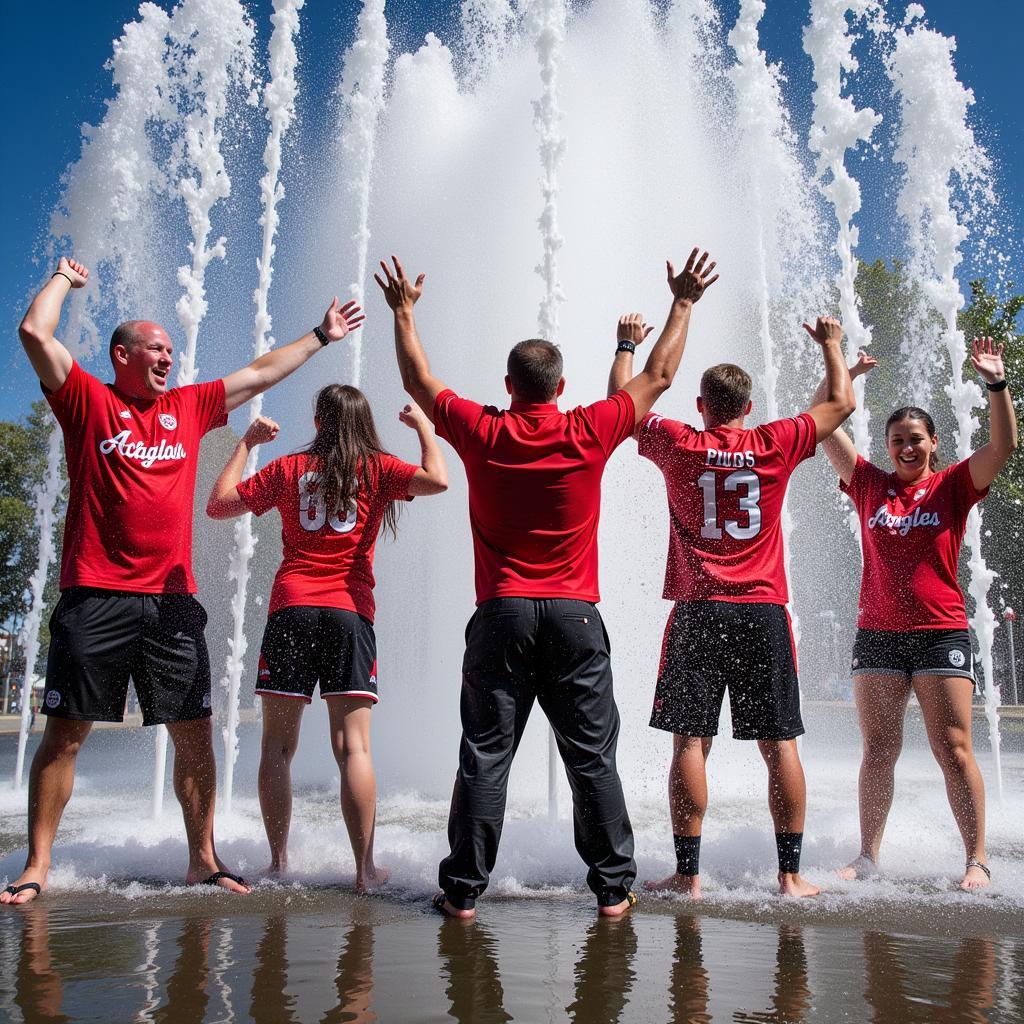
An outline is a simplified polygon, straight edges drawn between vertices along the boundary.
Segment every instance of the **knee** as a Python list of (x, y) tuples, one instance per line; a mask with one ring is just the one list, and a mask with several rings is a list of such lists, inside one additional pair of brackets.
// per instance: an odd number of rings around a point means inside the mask
[(932, 750), (935, 757), (944, 772), (960, 775), (965, 774), (974, 761), (974, 757), (970, 739), (962, 734), (932, 744)]
[(863, 757), (864, 761), (878, 767), (894, 767), (901, 753), (903, 737), (902, 733), (881, 732), (877, 733), (865, 734), (863, 744)]
[(263, 762), (290, 764), (295, 754), (296, 746), (293, 742), (287, 739), (273, 737), (264, 739), (261, 748), (261, 758)]
[(370, 758), (370, 747), (369, 738), (359, 737), (353, 739), (346, 738), (343, 742), (334, 745), (334, 755), (339, 766), (344, 767), (356, 759)]

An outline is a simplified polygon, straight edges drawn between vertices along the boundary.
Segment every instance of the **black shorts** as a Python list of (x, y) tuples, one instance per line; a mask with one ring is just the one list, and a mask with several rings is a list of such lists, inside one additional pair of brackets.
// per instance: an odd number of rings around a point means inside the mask
[(50, 639), (42, 713), (56, 717), (89, 721), (122, 722), (131, 677), (143, 714), (144, 726), (205, 718), (211, 716), (211, 681), (209, 659), (204, 633), (207, 617), (202, 605), (189, 594), (145, 594), (74, 586), (63, 592), (50, 620)]
[(321, 697), (341, 696), (370, 698), (375, 704), (378, 700), (375, 630), (369, 620), (352, 611), (329, 607), (289, 606), (276, 611), (268, 619), (263, 638), (258, 669), (257, 694), (300, 698), (309, 703), (319, 681)]
[(661, 662), (650, 726), (684, 736), (715, 737), (725, 691), (729, 691), (734, 738), (744, 740), (787, 740), (803, 734), (795, 653), (788, 614), (783, 606), (774, 604), (715, 601), (678, 602), (670, 614), (663, 643)]
[(896, 632), (890, 631), (858, 629), (854, 643), (851, 668), (852, 675), (893, 675), (909, 681), (918, 676), (940, 676), (965, 678), (975, 682), (973, 650), (968, 630), (957, 629), (933, 629)]

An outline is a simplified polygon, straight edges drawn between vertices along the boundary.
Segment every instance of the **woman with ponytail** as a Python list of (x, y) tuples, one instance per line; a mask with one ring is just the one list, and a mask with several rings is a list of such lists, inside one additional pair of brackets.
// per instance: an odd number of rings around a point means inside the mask
[[(902, 747), (904, 714), (912, 691), (918, 699), (932, 750), (942, 770), (948, 798), (964, 844), (966, 867), (959, 886), (967, 891), (988, 886), (990, 875), (985, 856), (984, 785), (972, 750), (971, 709), (975, 679), (964, 597), (957, 580), (958, 558), (969, 512), (984, 496), (1017, 445), (1017, 426), (1002, 360), (1003, 346), (986, 337), (972, 341), (971, 362), (988, 389), (990, 416), (989, 441), (962, 462), (941, 469), (937, 454), (938, 439), (934, 422), (925, 410), (908, 405), (893, 412), (886, 423), (885, 438), (891, 469), (866, 462), (842, 428), (823, 442), (824, 450), (840, 478), (840, 487), (853, 501), (861, 523), (863, 570), (857, 633), (852, 656), (853, 689), (864, 743), (859, 782), (861, 852), (839, 875), (850, 880), (876, 873), (882, 836), (893, 798), (895, 765)], [(850, 373), (852, 378), (868, 372), (877, 362), (862, 352)]]
[(321, 697), (327, 701), (332, 745), (341, 775), (341, 807), (355, 858), (357, 891), (366, 891), (386, 882), (389, 873), (373, 861), (376, 788), (369, 743), (370, 711), (378, 699), (372, 567), (375, 543), (382, 526), (395, 534), (397, 502), (447, 489), (447, 470), (430, 422), (416, 405), (406, 405), (398, 418), (417, 433), (421, 446), (420, 465), (408, 464), (383, 451), (369, 404), (361, 391), (349, 385), (333, 384), (323, 388), (316, 397), (314, 441), (302, 451), (276, 459), (252, 477), (241, 479), (251, 448), (276, 438), (279, 425), (262, 416), (250, 425), (213, 488), (206, 512), (216, 520), (278, 508), (282, 517), (283, 559), (273, 585), (259, 661), (256, 691), (263, 700), (263, 738), (259, 777), (260, 804), (271, 851), (270, 874), (284, 874), (288, 868), (287, 841), (291, 816), (290, 763), (295, 752), (303, 713), (319, 681)]

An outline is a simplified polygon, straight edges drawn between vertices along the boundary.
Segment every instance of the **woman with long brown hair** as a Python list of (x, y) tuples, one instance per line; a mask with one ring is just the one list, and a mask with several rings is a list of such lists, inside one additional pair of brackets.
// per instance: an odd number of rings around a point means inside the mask
[[(985, 853), (985, 802), (983, 781), (971, 745), (971, 706), (975, 679), (964, 597), (957, 581), (958, 558), (969, 512), (985, 495), (1017, 445), (1017, 423), (1002, 361), (1003, 346), (985, 337), (972, 341), (971, 362), (989, 392), (989, 441), (962, 462), (943, 468), (939, 465), (937, 432), (930, 414), (915, 405), (897, 409), (889, 416), (884, 435), (891, 469), (884, 469), (865, 460), (841, 428), (821, 444), (860, 517), (863, 567), (857, 634), (852, 653), (853, 688), (864, 743), (859, 782), (861, 852), (839, 875), (849, 880), (875, 874), (883, 833), (893, 798), (895, 766), (902, 746), (904, 716), (911, 693), (917, 696), (931, 748), (943, 772), (948, 799), (964, 844), (966, 866), (959, 886), (966, 890), (988, 886), (990, 875)], [(852, 378), (869, 371), (876, 361), (862, 352), (851, 372)]]
[(271, 851), (270, 874), (287, 872), (287, 841), (291, 816), (290, 763), (295, 752), (303, 713), (318, 682), (329, 712), (332, 745), (341, 775), (341, 807), (355, 858), (357, 891), (366, 891), (387, 881), (387, 871), (375, 865), (373, 852), (376, 788), (369, 743), (370, 712), (378, 697), (372, 568), (375, 543), (382, 526), (394, 534), (398, 501), (445, 491), (448, 473), (430, 422), (416, 405), (406, 405), (398, 418), (416, 432), (422, 445), (420, 465), (403, 462), (383, 450), (366, 396), (351, 385), (331, 384), (316, 396), (315, 439), (306, 449), (274, 460), (252, 477), (240, 479), (252, 447), (274, 439), (279, 425), (262, 416), (250, 425), (215, 484), (206, 511), (218, 520), (278, 508), (282, 517), (283, 560), (275, 578), (260, 655), (256, 691), (263, 701), (263, 735), (259, 779), (260, 804)]

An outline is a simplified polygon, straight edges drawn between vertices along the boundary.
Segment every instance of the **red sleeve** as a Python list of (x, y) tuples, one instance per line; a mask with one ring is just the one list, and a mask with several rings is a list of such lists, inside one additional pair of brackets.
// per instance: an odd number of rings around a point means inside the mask
[(238, 494), (250, 511), (260, 517), (272, 508), (276, 507), (283, 496), (287, 484), (284, 460), (279, 458), (270, 463), (251, 477), (240, 482), (237, 487)]
[(641, 423), (638, 434), (638, 453), (662, 469), (668, 463), (675, 449), (676, 435), (685, 425), (665, 418), (657, 414), (649, 413)]
[(786, 465), (791, 472), (803, 461), (814, 456), (816, 445), (816, 426), (813, 418), (806, 412), (793, 417), (776, 421), (766, 424), (766, 428), (779, 448)]
[(73, 360), (68, 376), (59, 388), (51, 392), (40, 384), (44, 396), (64, 432), (80, 429), (86, 422), (90, 391), (95, 387), (103, 387), (102, 383), (82, 368), (78, 362)]
[(610, 397), (581, 409), (580, 413), (594, 431), (607, 457), (624, 441), (633, 434), (635, 427), (635, 407), (631, 396), (626, 391), (620, 391)]
[(979, 490), (974, 484), (969, 465), (969, 458), (952, 466), (947, 470), (953, 489), (954, 506), (965, 522), (970, 510), (988, 494), (989, 488)]
[(483, 407), (477, 403), (458, 396), (450, 389), (445, 389), (436, 396), (434, 408), (434, 421), (437, 434), (450, 443), (457, 453), (461, 454), (467, 442), (472, 435), (484, 411)]
[(412, 500), (408, 492), (409, 485), (419, 466), (407, 463), (389, 454), (383, 454), (380, 461), (381, 475), (380, 487), (381, 495), (386, 501), (407, 500)]
[(213, 429), (224, 426), (227, 422), (227, 414), (225, 402), (225, 387), (222, 379), (190, 386), (181, 390), (190, 392), (188, 397), (192, 404), (191, 409), (201, 436)]
[(839, 479), (839, 489), (844, 493), (848, 494), (857, 506), (874, 491), (880, 488), (884, 492), (888, 484), (886, 473), (866, 460), (858, 453), (849, 484)]

